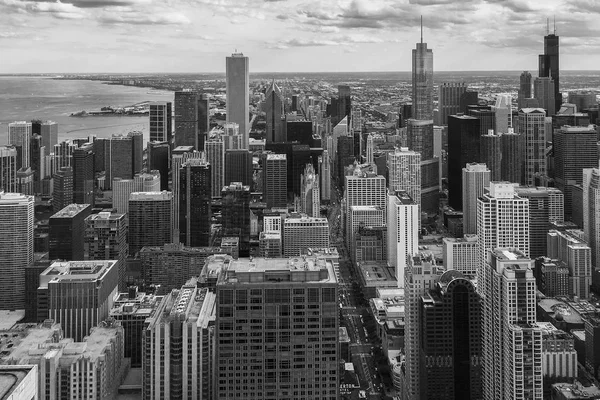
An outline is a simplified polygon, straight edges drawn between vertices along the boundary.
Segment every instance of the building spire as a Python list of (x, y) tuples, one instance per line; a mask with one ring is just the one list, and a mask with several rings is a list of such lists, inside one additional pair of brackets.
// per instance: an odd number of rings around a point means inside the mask
[(547, 35), (549, 35), (549, 18), (547, 18)]
[(554, 14), (554, 35), (556, 35), (556, 19)]
[(421, 45), (423, 42), (423, 18), (421, 14), (420, 29), (421, 27)]

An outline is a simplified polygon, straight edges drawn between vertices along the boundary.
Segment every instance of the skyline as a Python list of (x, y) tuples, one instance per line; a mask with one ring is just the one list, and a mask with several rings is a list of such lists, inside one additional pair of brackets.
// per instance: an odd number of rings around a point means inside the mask
[(556, 30), (561, 39), (561, 70), (594, 70), (600, 57), (594, 53), (600, 46), (597, 40), (600, 30), (594, 23), (600, 13), (600, 6), (591, 0), (549, 0), (542, 6), (531, 0), (506, 0), (499, 2), (484, 0), (457, 1), (449, 0), (372, 0), (306, 1), (299, 4), (291, 0), (264, 0), (258, 3), (247, 0), (170, 0), (164, 3), (153, 0), (70, 0), (63, 2), (19, 0), (0, 0), (0, 42), (7, 57), (0, 67), (0, 73), (89, 73), (107, 71), (127, 73), (208, 73), (225, 70), (225, 58), (236, 50), (251, 58), (250, 70), (254, 72), (321, 72), (345, 70), (349, 72), (368, 71), (410, 71), (410, 51), (420, 39), (420, 15), (424, 20), (424, 40), (435, 53), (434, 71), (536, 70), (537, 57), (542, 51), (547, 18), (556, 17)]

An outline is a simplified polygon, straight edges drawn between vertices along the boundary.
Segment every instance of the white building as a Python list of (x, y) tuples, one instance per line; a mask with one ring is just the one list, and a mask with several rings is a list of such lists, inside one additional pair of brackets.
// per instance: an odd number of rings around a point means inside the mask
[(477, 230), (477, 199), (484, 194), (484, 189), (489, 186), (491, 175), (491, 171), (487, 168), (486, 164), (468, 163), (462, 170), (462, 196), (463, 218), (463, 230), (464, 234), (476, 234)]
[(387, 212), (388, 240), (388, 264), (396, 269), (396, 277), (400, 288), (404, 281), (404, 272), (407, 265), (407, 259), (417, 254), (418, 250), (419, 214), (419, 207), (410, 197), (406, 192), (397, 191), (394, 195), (388, 195), (389, 203)]
[(329, 224), (327, 218), (317, 218), (295, 215), (285, 219), (283, 223), (283, 234), (282, 238), (283, 244), (283, 256), (288, 257), (299, 256), (309, 248), (330, 248)]
[(443, 238), (443, 264), (447, 270), (456, 270), (461, 272), (466, 275), (472, 276), (476, 275), (479, 264), (478, 239), (477, 235), (466, 234), (463, 238)]
[(400, 148), (395, 148), (393, 152), (387, 153), (388, 181), (388, 185), (389, 189), (392, 193), (396, 191), (405, 191), (419, 206), (421, 203), (421, 157), (420, 153), (410, 150), (405, 147)]

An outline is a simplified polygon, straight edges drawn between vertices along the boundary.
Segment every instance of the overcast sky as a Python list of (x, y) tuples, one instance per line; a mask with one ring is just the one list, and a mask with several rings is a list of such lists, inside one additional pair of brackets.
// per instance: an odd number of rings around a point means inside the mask
[(600, 0), (238, 0), (67, 0), (57, 1), (31, 0), (0, 0), (0, 73), (39, 72), (224, 72), (226, 56), (237, 50), (250, 57), (251, 72), (295, 71), (409, 71), (411, 67), (411, 50), (419, 39), (419, 16), (424, 15), (425, 41), (434, 50), (434, 70), (532, 70), (537, 71), (537, 54), (543, 52), (543, 36), (546, 30), (546, 18), (556, 16), (557, 33), (561, 38), (561, 69), (600, 69)]

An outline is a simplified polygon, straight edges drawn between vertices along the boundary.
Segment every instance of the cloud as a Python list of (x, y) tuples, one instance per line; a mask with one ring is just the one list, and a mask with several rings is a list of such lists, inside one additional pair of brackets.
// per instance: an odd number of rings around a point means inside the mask
[(386, 41), (375, 36), (357, 35), (334, 35), (324, 39), (309, 39), (303, 40), (295, 38), (293, 39), (279, 41), (275, 43), (267, 43), (268, 48), (285, 49), (295, 47), (307, 47), (330, 46), (350, 46), (355, 44), (368, 43), (382, 43)]
[(109, 25), (114, 24), (143, 25), (186, 25), (192, 23), (186, 16), (179, 12), (174, 12), (155, 9), (153, 12), (135, 10), (130, 8), (118, 8), (110, 11), (107, 11), (98, 17), (98, 21), (103, 24)]
[(62, 3), (59, 1), (53, 3), (13, 0), (0, 0), (0, 6), (4, 6), (11, 9), (31, 14), (48, 14), (59, 19), (82, 19), (88, 16), (86, 12), (68, 3)]
[[(152, 0), (63, 0), (62, 3), (67, 4), (71, 4), (78, 8), (101, 8), (119, 6), (125, 6), (145, 4), (150, 4)], [(52, 1), (46, 0), (30, 0), (38, 3), (52, 3)]]

